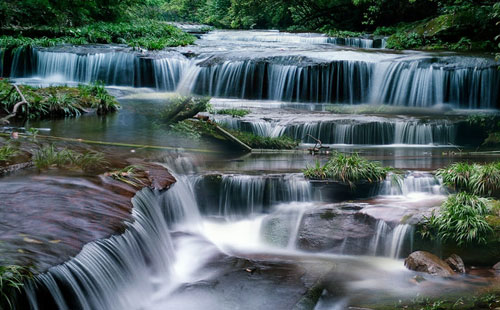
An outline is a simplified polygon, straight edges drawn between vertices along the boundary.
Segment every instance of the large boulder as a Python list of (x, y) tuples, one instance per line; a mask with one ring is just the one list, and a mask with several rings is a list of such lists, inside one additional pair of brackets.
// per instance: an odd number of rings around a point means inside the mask
[(493, 268), (496, 272), (500, 272), (500, 262), (496, 263), (493, 267)]
[(445, 260), (445, 261), (455, 272), (462, 273), (466, 273), (465, 265), (461, 257), (455, 254), (452, 254), (452, 255)]
[(423, 251), (417, 251), (410, 254), (405, 260), (405, 265), (408, 269), (416, 271), (429, 273), (429, 274), (438, 276), (447, 277), (454, 275), (454, 272), (447, 263), (442, 260), (438, 257), (431, 253)]

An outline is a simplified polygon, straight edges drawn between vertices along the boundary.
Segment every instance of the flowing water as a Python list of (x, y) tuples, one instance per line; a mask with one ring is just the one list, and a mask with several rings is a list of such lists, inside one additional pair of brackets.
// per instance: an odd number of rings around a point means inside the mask
[[(465, 146), (477, 146), (477, 131), (465, 121), (472, 112), (495, 113), (500, 95), (500, 74), (493, 58), (451, 53), (397, 52), (385, 50), (384, 38), (332, 38), (319, 34), (299, 34), (270, 31), (214, 31), (202, 36), (196, 45), (152, 53), (132, 50), (121, 46), (62, 47), (0, 51), (0, 72), (22, 83), (38, 85), (88, 82), (102, 79), (124, 107), (119, 113), (105, 118), (94, 115), (71, 119), (30, 122), (30, 126), (44, 129), (52, 135), (106, 141), (170, 147), (197, 147), (198, 153), (186, 155), (174, 152), (149, 154), (173, 173), (178, 182), (165, 192), (144, 189), (133, 198), (132, 218), (123, 234), (88, 243), (78, 255), (38, 276), (25, 287), (25, 309), (298, 309), (306, 293), (321, 287), (321, 296), (310, 309), (336, 309), (429, 296), (465, 292), (487, 284), (487, 280), (465, 275), (449, 279), (426, 276), (425, 286), (412, 280), (417, 274), (404, 268), (402, 259), (417, 248), (415, 223), (442, 203), (448, 193), (437, 178), (425, 171), (441, 167), (458, 159), (445, 155)], [(214, 96), (211, 102), (216, 110), (229, 107), (249, 109), (249, 114), (240, 118), (216, 114), (210, 116), (219, 124), (267, 137), (289, 136), (300, 141), (303, 148), (315, 143), (315, 137), (334, 150), (360, 153), (369, 158), (408, 171), (397, 183), (392, 178), (345, 201), (346, 188), (335, 183), (309, 182), (300, 173), (303, 168), (327, 160), (327, 156), (314, 157), (301, 152), (239, 155), (229, 154), (200, 154), (200, 150), (221, 151), (205, 142), (195, 143), (166, 133), (152, 121), (162, 101), (173, 96), (173, 92)]]

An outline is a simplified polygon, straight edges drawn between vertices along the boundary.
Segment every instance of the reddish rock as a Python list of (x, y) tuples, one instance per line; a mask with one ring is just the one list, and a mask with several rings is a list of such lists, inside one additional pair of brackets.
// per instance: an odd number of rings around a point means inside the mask
[(447, 277), (454, 275), (454, 272), (447, 263), (442, 260), (433, 254), (428, 252), (422, 251), (418, 251), (411, 253), (405, 261), (405, 265), (408, 269), (416, 271), (429, 273), (429, 274), (438, 276)]
[(461, 257), (455, 254), (452, 254), (452, 255), (445, 260), (445, 261), (455, 272), (462, 273), (466, 273), (465, 265)]

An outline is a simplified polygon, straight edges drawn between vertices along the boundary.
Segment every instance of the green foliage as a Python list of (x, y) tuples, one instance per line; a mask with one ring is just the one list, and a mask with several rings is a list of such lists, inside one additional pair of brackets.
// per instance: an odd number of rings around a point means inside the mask
[(24, 281), (32, 276), (30, 272), (27, 268), (19, 266), (13, 265), (8, 265), (4, 266), (0, 266), (0, 308), (2, 308), (2, 305), (6, 305), (10, 309), (14, 309), (14, 305), (12, 300), (12, 296), (16, 291), (20, 292), (24, 284)]
[[(194, 37), (165, 22), (143, 19), (138, 19), (131, 22), (110, 23), (102, 22), (92, 23), (84, 26), (67, 28), (47, 27), (42, 27), (21, 31), (14, 31), (18, 36), (4, 36), (0, 37), (0, 47), (10, 48), (23, 47), (34, 47), (38, 46), (47, 47), (65, 44), (72, 44), (77, 45), (99, 43), (107, 44), (111, 43), (126, 44), (132, 47), (138, 47), (145, 48), (149, 50), (160, 50), (172, 46), (182, 46), (191, 44), (195, 41)], [(20, 33), (31, 33), (33, 37), (24, 37)]]
[(167, 103), (166, 107), (159, 113), (160, 120), (164, 123), (169, 125), (177, 123), (193, 117), (198, 113), (206, 111), (210, 100), (210, 98), (184, 97), (177, 97)]
[(311, 179), (326, 179), (346, 184), (347, 184), (352, 188), (356, 185), (354, 184), (363, 182), (374, 183), (380, 182), (384, 180), (389, 172), (393, 170), (392, 168), (384, 167), (379, 163), (369, 161), (361, 157), (357, 154), (347, 155), (340, 153), (334, 153), (325, 165), (321, 166), (319, 162), (316, 162), (316, 166), (311, 168), (309, 167), (304, 170), (305, 177)]
[(487, 236), (493, 231), (486, 220), (486, 216), (488, 213), (487, 200), (471, 194), (462, 192), (457, 194), (449, 196), (447, 200), (442, 204), (439, 215), (432, 215), (424, 225), (426, 226), (428, 231), (433, 232), (439, 238), (444, 241), (451, 241), (455, 242), (460, 246), (472, 243), (478, 243), (476, 244), (486, 243)]
[(216, 112), (217, 114), (230, 115), (233, 117), (243, 117), (249, 114), (251, 112), (249, 111), (250, 110), (230, 108), (232, 109), (225, 109), (217, 110)]
[(363, 36), (363, 33), (361, 32), (347, 31), (343, 30), (343, 31), (335, 29), (328, 29), (327, 25), (326, 27), (321, 27), (320, 31), (331, 37), (344, 38), (348, 38), (359, 37)]
[(130, 165), (119, 170), (113, 171), (106, 174), (110, 177), (116, 180), (127, 184), (133, 187), (138, 188), (142, 188), (147, 185), (140, 179), (144, 176), (141, 172), (142, 167), (134, 165)]
[(286, 136), (276, 137), (268, 137), (258, 136), (251, 133), (231, 130), (226, 129), (233, 135), (241, 141), (252, 148), (259, 149), (294, 149), (298, 146), (299, 142), (291, 138)]
[(93, 152), (79, 153), (65, 148), (61, 149), (57, 149), (53, 144), (48, 146), (43, 146), (34, 152), (33, 157), (34, 164), (39, 170), (55, 167), (61, 168), (66, 167), (76, 167), (81, 169), (84, 171), (91, 171), (102, 168), (107, 165), (106, 161), (103, 154), (98, 152)]
[(174, 124), (171, 124), (170, 127), (171, 131), (178, 135), (188, 139), (196, 141), (200, 140), (201, 136), (201, 134), (198, 130), (191, 122), (186, 121), (182, 121)]
[(7, 161), (11, 159), (18, 153), (18, 150), (9, 144), (6, 144), (0, 148), (0, 162)]
[[(120, 107), (115, 98), (110, 95), (101, 82), (96, 82), (89, 85), (81, 85), (77, 88), (73, 87), (61, 86), (42, 88), (35, 88), (23, 85), (19, 87), (29, 104), (28, 110), (30, 119), (71, 116), (71, 117), (78, 116), (88, 111), (88, 109), (95, 109), (98, 114), (104, 114), (113, 112), (119, 109)], [(0, 100), (3, 99), (0, 103), (0, 107), (4, 112), (0, 110), (0, 114), (8, 114), (13, 108), (16, 103), (22, 100), (17, 92), (11, 92), (13, 86), (6, 80), (0, 80)], [(25, 115), (27, 106), (23, 105), (18, 115)]]
[(483, 165), (463, 163), (455, 163), (447, 167), (437, 170), (436, 175), (442, 178), (444, 184), (458, 191), (463, 191), (478, 195), (491, 195), (498, 194), (500, 187), (500, 162), (497, 162)]

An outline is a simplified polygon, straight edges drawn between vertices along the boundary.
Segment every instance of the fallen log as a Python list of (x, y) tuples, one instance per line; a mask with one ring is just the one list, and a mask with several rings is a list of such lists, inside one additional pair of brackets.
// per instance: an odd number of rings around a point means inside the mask
[[(26, 110), (26, 114), (28, 114), (28, 110), (29, 104), (25, 98), (21, 91), (17, 85), (13, 85), (13, 87), (20, 96), (22, 100), (14, 105), (12, 113), (0, 119), (0, 125), (4, 125), (9, 124), (9, 119), (15, 117), (17, 114), (18, 109), (23, 105), (26, 104), (27, 108)], [(3, 99), (4, 100), (9, 97), (12, 93), (13, 91), (11, 90), (8, 95), (8, 96)]]

